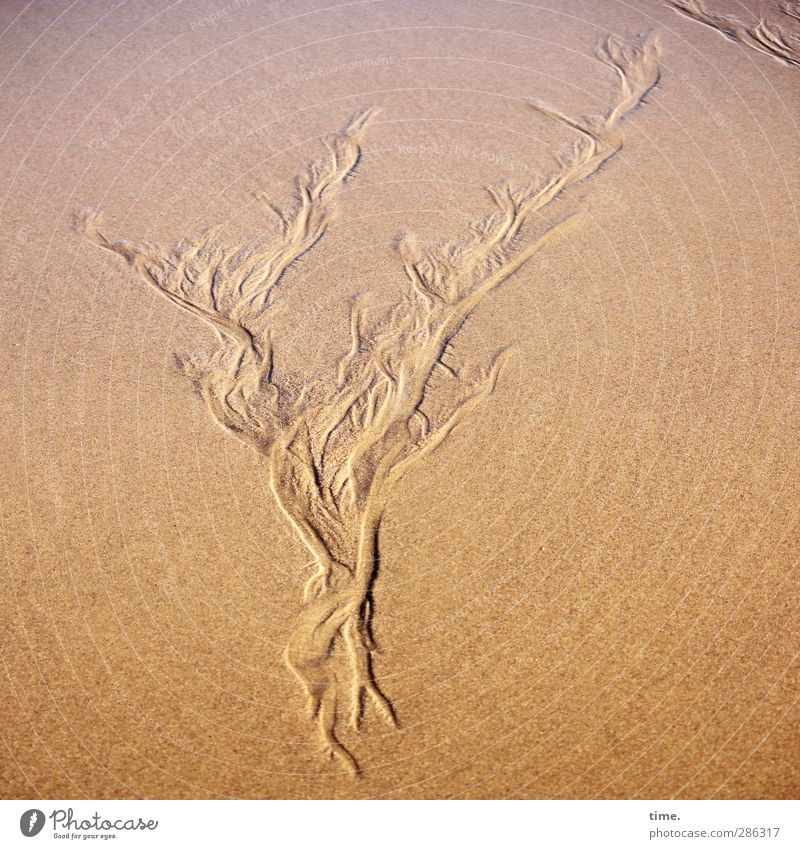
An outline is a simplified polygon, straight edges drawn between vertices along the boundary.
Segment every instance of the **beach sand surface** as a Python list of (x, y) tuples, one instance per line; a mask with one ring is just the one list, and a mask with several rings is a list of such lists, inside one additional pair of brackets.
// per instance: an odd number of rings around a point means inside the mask
[[(442, 2), (199, 0), (179, 3), (5, 2), (0, 13), (2, 248), (0, 382), (0, 481), (3, 551), (0, 795), (7, 798), (796, 798), (800, 788), (800, 620), (798, 616), (800, 325), (798, 282), (800, 68), (725, 36), (662, 2)], [(225, 242), (256, 242), (278, 226), (255, 192), (286, 209), (294, 202), (293, 178), (326, 151), (322, 142), (363, 109), (377, 108), (323, 238), (288, 267), (276, 290), (273, 337), (276, 373), (329, 381), (351, 343), (350, 306), (359, 295), (390, 306), (407, 284), (397, 234), (414, 233), (421, 244), (460, 242), (493, 205), (487, 186), (539, 184), (557, 172), (576, 134), (532, 107), (535, 102), (576, 118), (603, 114), (615, 96), (615, 73), (597, 58), (598, 42), (610, 35), (630, 44), (649, 31), (657, 39), (660, 80), (619, 126), (624, 147), (586, 180), (570, 186), (524, 225), (520, 245), (571, 215), (570, 224), (478, 304), (450, 345), (452, 369), (486, 366), (501, 347), (509, 349), (492, 391), (389, 495), (381, 528), (379, 570), (371, 590), (374, 676), (399, 720), (395, 729), (368, 702), (358, 732), (337, 712), (337, 737), (358, 762), (359, 778), (324, 753), (300, 683), (283, 662), (314, 560), (272, 497), (266, 459), (222, 429), (176, 362), (176, 354), (214, 349), (213, 329), (165, 299), (120, 257), (100, 249), (71, 226), (77, 209), (102, 208), (105, 236), (171, 245), (218, 222)], [(714, 1), (713, 9), (751, 23), (761, 16), (800, 36), (800, 24), (770, 3)]]

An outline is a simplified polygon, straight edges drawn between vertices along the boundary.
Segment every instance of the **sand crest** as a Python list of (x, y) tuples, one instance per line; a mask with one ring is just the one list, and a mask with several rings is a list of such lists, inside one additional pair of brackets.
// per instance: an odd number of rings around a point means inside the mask
[(447, 797), (782, 798), (797, 795), (798, 615), (798, 300), (796, 275), (800, 26), (796, 3), (648, 2), (636, 7), (579, 0), (548, 9), (516, 3), (204, 3), (98, 9), (51, 1), (3, 11), (3, 412), (3, 663), (1, 792), (10, 797)]

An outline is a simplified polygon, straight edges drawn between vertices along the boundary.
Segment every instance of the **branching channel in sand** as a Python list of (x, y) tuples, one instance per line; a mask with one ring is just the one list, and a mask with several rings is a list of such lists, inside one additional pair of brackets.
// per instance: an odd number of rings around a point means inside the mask
[(214, 328), (217, 344), (211, 353), (184, 358), (183, 364), (215, 419), (228, 431), (260, 453), (268, 465), (271, 489), (279, 507), (312, 557), (314, 573), (306, 583), (304, 600), (285, 650), (285, 662), (301, 684), (324, 751), (355, 775), (360, 768), (340, 739), (343, 716), (357, 729), (367, 703), (391, 726), (396, 722), (394, 709), (375, 678), (372, 662), (375, 646), (371, 630), (380, 527), (391, 489), (416, 463), (434, 453), (449, 435), (493, 392), (508, 352), (500, 349), (485, 363), (455, 367), (448, 351), (467, 318), (483, 300), (564, 228), (565, 221), (547, 224), (542, 211), (566, 188), (591, 176), (623, 147), (620, 124), (658, 82), (657, 45), (652, 37), (629, 44), (610, 37), (597, 49), (597, 57), (615, 73), (616, 91), (602, 117), (572, 118), (535, 103), (532, 109), (564, 126), (575, 138), (569, 153), (559, 158), (557, 170), (536, 185), (490, 187), (491, 211), (473, 223), (465, 239), (426, 247), (407, 234), (398, 238), (397, 252), (405, 277), (398, 300), (389, 308), (370, 307), (361, 299), (352, 304), (349, 346), (334, 372), (304, 385), (276, 371), (273, 360), (273, 298), (277, 287), (290, 284), (292, 263), (323, 238), (341, 187), (360, 164), (363, 138), (378, 111), (365, 109), (326, 141), (327, 153), (297, 177), (297, 199), (289, 209), (272, 209), (279, 223), (269, 248), (220, 245), (214, 228), (167, 249), (149, 243), (105, 238), (99, 212), (87, 211), (81, 215), (80, 229), (94, 244), (123, 257), (167, 300)]
[[(769, 22), (762, 18), (750, 25), (743, 23), (733, 16), (722, 14), (706, 9), (701, 0), (668, 0), (669, 4), (677, 11), (689, 18), (714, 29), (733, 42), (737, 42), (789, 65), (800, 67), (800, 35), (786, 30), (776, 21)], [(800, 21), (800, 2), (796, 0), (788, 0), (779, 5), (779, 10), (787, 17)]]

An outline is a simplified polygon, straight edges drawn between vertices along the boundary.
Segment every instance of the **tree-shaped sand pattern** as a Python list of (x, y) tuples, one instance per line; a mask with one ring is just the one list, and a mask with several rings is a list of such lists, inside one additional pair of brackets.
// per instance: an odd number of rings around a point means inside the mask
[(275, 372), (273, 361), (273, 296), (278, 286), (291, 285), (291, 264), (318, 242), (328, 227), (338, 193), (360, 163), (362, 140), (377, 111), (363, 110), (326, 142), (327, 154), (297, 177), (297, 199), (290, 209), (274, 210), (280, 224), (269, 248), (219, 245), (214, 228), (169, 249), (147, 243), (105, 238), (99, 212), (83, 213), (80, 229), (92, 242), (125, 258), (159, 294), (213, 328), (218, 343), (210, 354), (185, 358), (184, 365), (215, 419), (228, 431), (260, 453), (268, 465), (271, 488), (278, 505), (312, 555), (315, 570), (305, 586), (305, 598), (284, 654), (286, 663), (302, 684), (324, 750), (357, 775), (358, 764), (336, 734), (345, 705), (353, 727), (358, 729), (366, 701), (390, 724), (396, 723), (393, 708), (376, 681), (372, 665), (372, 588), (376, 573), (381, 522), (392, 487), (418, 462), (431, 454), (493, 392), (506, 355), (501, 349), (484, 365), (468, 363), (457, 370), (446, 362), (448, 349), (474, 308), (557, 234), (565, 222), (547, 223), (542, 211), (566, 188), (591, 176), (623, 147), (618, 127), (658, 81), (657, 48), (653, 38), (630, 44), (608, 37), (596, 54), (616, 74), (616, 90), (603, 116), (573, 119), (536, 104), (532, 108), (578, 134), (567, 155), (558, 160), (558, 170), (536, 185), (490, 187), (493, 210), (472, 224), (465, 240), (421, 248), (411, 236), (401, 236), (396, 246), (406, 277), (399, 298), (389, 309), (369, 308), (361, 301), (353, 302), (349, 345), (336, 370), (305, 385)]

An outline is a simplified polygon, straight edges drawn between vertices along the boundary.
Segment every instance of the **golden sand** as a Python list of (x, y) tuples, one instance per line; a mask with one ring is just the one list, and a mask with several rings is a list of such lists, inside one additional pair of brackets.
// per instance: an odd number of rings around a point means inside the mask
[(797, 219), (800, 23), (797, 4), (572, 2), (551, 10), (517, 2), (365, 2), (339, 6), (235, 0), (227, 5), (129, 3), (118, 9), (50, 2), (3, 12), (3, 415), (3, 603), (2, 794), (7, 797), (281, 797), (786, 798), (798, 794), (798, 368)]

